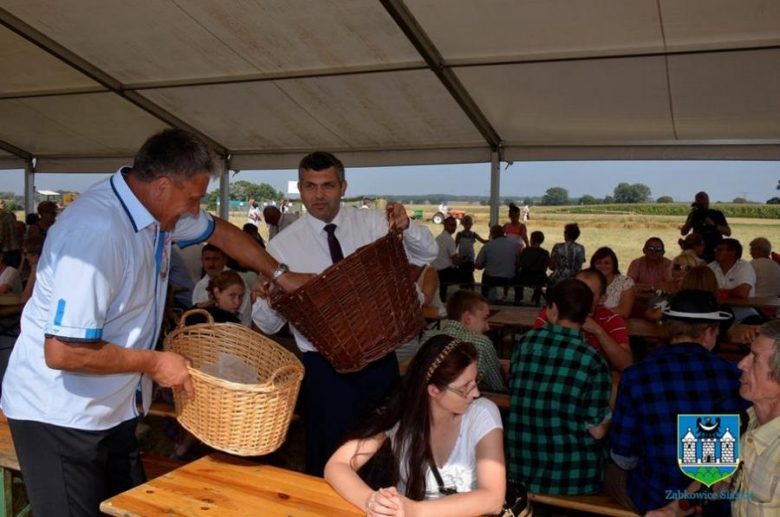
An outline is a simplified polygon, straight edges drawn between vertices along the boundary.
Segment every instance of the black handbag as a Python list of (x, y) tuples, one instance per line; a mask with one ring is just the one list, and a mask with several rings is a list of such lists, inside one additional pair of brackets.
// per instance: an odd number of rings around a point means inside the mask
[[(533, 511), (526, 488), (520, 483), (511, 478), (507, 478), (505, 498), (502, 511), (498, 517), (533, 517)], [(430, 461), (430, 466), (438, 486), (439, 493), (445, 496), (458, 493), (457, 489), (445, 487), (443, 480), (434, 461)]]

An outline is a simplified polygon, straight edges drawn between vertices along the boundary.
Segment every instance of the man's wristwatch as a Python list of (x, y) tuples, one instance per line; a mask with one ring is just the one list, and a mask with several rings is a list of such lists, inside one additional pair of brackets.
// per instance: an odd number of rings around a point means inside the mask
[(289, 271), (289, 267), (285, 264), (280, 262), (274, 270), (271, 277), (271, 281), (275, 283), (281, 276)]

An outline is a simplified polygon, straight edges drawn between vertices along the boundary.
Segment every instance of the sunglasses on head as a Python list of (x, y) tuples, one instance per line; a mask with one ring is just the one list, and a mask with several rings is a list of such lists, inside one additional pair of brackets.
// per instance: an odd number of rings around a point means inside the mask
[(645, 250), (653, 252), (662, 252), (664, 251), (664, 247), (662, 246), (653, 246), (649, 245), (644, 247)]

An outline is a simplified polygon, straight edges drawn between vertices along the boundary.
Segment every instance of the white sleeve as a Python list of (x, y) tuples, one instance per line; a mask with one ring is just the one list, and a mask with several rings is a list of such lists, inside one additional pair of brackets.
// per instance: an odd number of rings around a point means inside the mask
[(756, 274), (754, 269), (748, 262), (743, 262), (742, 267), (740, 267), (737, 273), (736, 277), (736, 281), (734, 287), (736, 287), (742, 284), (749, 284), (751, 288), (751, 296), (756, 284)]
[[(439, 249), (437, 244), (431, 232), (428, 228), (410, 220), (409, 228), (403, 233), (404, 245), (411, 264), (420, 266), (428, 264), (434, 261), (437, 257)], [(450, 256), (456, 253), (453, 240), (453, 252), (448, 255)]]
[(447, 239), (447, 257), (451, 257), (457, 254), (457, 250), (456, 245), (454, 239), (451, 238), (451, 237)]
[(41, 265), (50, 270), (52, 290), (44, 334), (56, 337), (95, 342), (100, 340), (109, 308), (117, 292), (126, 268), (128, 252), (122, 238), (109, 232), (78, 230), (59, 236), (49, 247), (47, 260)]
[(257, 326), (263, 333), (271, 335), (276, 333), (286, 324), (286, 319), (278, 312), (270, 308), (267, 301), (259, 297), (252, 307), (251, 318)]
[(205, 241), (210, 238), (215, 228), (215, 223), (211, 215), (201, 209), (197, 216), (187, 215), (182, 216), (178, 221), (172, 233), (172, 239), (176, 242), (180, 249)]
[(500, 412), (494, 402), (484, 398), (480, 398), (475, 400), (467, 413), (466, 431), (470, 446), (474, 450), (479, 442), (491, 431), (495, 429), (503, 429)]

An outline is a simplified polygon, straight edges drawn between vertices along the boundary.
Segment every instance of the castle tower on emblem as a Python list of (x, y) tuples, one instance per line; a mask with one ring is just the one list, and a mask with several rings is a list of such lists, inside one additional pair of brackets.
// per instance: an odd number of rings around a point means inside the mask
[(720, 459), (722, 463), (734, 463), (734, 451), (735, 439), (730, 432), (729, 428), (727, 428), (724, 434), (721, 438), (721, 457)]
[(693, 434), (689, 426), (685, 435), (682, 440), (683, 444), (683, 463), (691, 464), (696, 462), (696, 447), (697, 439)]

